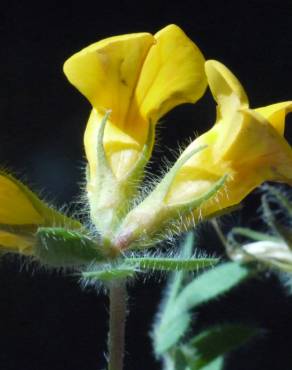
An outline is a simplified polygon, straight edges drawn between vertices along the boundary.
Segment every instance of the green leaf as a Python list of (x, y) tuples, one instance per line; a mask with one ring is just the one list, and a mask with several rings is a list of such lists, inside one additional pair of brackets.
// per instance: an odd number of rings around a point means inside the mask
[(95, 266), (96, 269), (92, 271), (89, 270), (90, 268), (86, 272), (82, 272), (82, 277), (84, 280), (85, 286), (88, 282), (99, 281), (108, 282), (113, 280), (131, 278), (135, 275), (137, 271), (136, 268), (122, 264), (121, 265), (117, 264), (111, 265), (110, 263), (105, 265)]
[(39, 228), (36, 234), (37, 241), (35, 248), (35, 254), (41, 262), (46, 265), (57, 266), (69, 266), (80, 265), (92, 262), (92, 261), (105, 262), (106, 258), (98, 248), (98, 245), (87, 236), (76, 231), (71, 231), (59, 227), (55, 228)]
[(155, 339), (155, 349), (158, 354), (161, 354), (169, 349), (177, 343), (188, 327), (190, 320), (189, 310), (193, 309), (201, 304), (205, 303), (214, 298), (221, 295), (253, 275), (251, 271), (247, 266), (241, 265), (235, 262), (227, 262), (203, 273), (186, 286), (176, 297), (168, 307), (167, 311), (162, 311), (162, 317), (160, 321), (159, 329), (156, 334)]
[[(171, 353), (167, 354), (164, 355), (164, 359), (169, 359), (169, 363), (171, 364), (170, 368), (176, 370), (190, 370), (188, 366), (187, 360), (186, 360), (185, 356), (180, 347), (175, 347)], [(168, 367), (166, 366), (164, 367), (168, 370)]]
[(236, 262), (227, 262), (203, 273), (186, 286), (178, 296), (176, 300), (176, 304), (172, 314), (179, 314), (184, 311), (195, 308), (199, 305), (208, 301), (226, 292), (249, 277), (251, 276), (251, 270), (245, 265), (241, 265)]
[(158, 332), (156, 332), (154, 344), (155, 352), (157, 355), (161, 355), (167, 352), (171, 347), (175, 345), (180, 338), (185, 334), (190, 326), (191, 320), (191, 316), (190, 312), (184, 312), (179, 316), (174, 319), (176, 320), (165, 321), (167, 320), (163, 320)]
[[(172, 344), (171, 334), (170, 337), (164, 336), (164, 328), (167, 324), (170, 334), (174, 332), (176, 337), (180, 337), (184, 334), (188, 327), (191, 319), (189, 312), (185, 312), (178, 317), (176, 321), (169, 321), (169, 315), (171, 315), (173, 305), (175, 304), (175, 300), (182, 286), (184, 280), (189, 275), (186, 271), (182, 270), (171, 274), (168, 285), (166, 289), (166, 295), (162, 303), (154, 324), (152, 335), (154, 350), (157, 355), (164, 353)], [(194, 238), (194, 233), (188, 233), (181, 246), (181, 257), (185, 259), (190, 258), (193, 252)]]
[(202, 370), (223, 370), (224, 366), (224, 358), (222, 357), (220, 357), (216, 359), (209, 364), (203, 367)]
[[(170, 364), (170, 366), (166, 366), (165, 369), (174, 370), (193, 370), (189, 365), (183, 353), (180, 348), (176, 348), (174, 352), (174, 354), (169, 360), (169, 362), (166, 362), (167, 365)], [(200, 369), (203, 370), (223, 370), (224, 364), (224, 360), (223, 356), (217, 358)], [(167, 357), (168, 360), (168, 356), (164, 356)]]
[(254, 336), (255, 336), (258, 331), (254, 328), (239, 324), (227, 324), (211, 328), (210, 328), (191, 339), (187, 344), (181, 347), (182, 351), (191, 370), (196, 370), (205, 369), (206, 366), (210, 364), (215, 360), (222, 357), (228, 352), (245, 343)]
[(155, 257), (133, 257), (129, 258), (125, 258), (125, 263), (132, 266), (132, 265), (136, 266), (141, 269), (155, 270), (164, 271), (178, 271), (182, 270), (187, 271), (197, 271), (200, 269), (208, 267), (213, 266), (219, 262), (219, 258), (185, 258), (177, 257), (179, 258)]

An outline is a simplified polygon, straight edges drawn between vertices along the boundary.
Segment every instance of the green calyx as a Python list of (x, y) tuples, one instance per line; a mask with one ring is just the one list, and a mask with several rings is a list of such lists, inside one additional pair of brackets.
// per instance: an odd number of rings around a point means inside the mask
[(97, 229), (105, 240), (105, 243), (109, 243), (115, 230), (117, 229), (121, 221), (128, 212), (132, 203), (138, 192), (138, 187), (142, 180), (144, 175), (144, 169), (150, 157), (152, 151), (154, 140), (154, 132), (155, 128), (153, 124), (150, 124), (147, 139), (139, 158), (134, 167), (120, 179), (117, 179), (111, 168), (105, 153), (104, 144), (104, 133), (107, 121), (110, 115), (110, 111), (108, 111), (103, 118), (98, 131), (97, 150), (97, 161), (98, 165), (97, 170), (98, 174), (97, 179), (97, 183), (93, 193), (88, 197), (91, 211), (91, 217)]
[(80, 232), (58, 228), (49, 228), (43, 227), (38, 229), (36, 236), (36, 241), (34, 254), (40, 262), (44, 265), (56, 267), (74, 267), (89, 263), (94, 261), (98, 263), (105, 262), (108, 258), (96, 243), (87, 236)]
[(185, 163), (194, 155), (205, 148), (205, 145), (192, 151), (178, 160), (152, 192), (135, 208), (128, 214), (121, 225), (120, 230), (117, 234), (115, 241), (115, 245), (120, 249), (126, 249), (134, 247), (147, 247), (160, 240), (164, 237), (167, 232), (175, 233), (185, 231), (185, 227), (189, 227), (192, 216), (192, 212), (196, 209), (200, 207), (217, 193), (223, 186), (227, 179), (227, 175), (223, 176), (201, 195), (193, 198), (188, 201), (175, 204), (168, 204), (166, 199), (170, 188), (177, 174)]

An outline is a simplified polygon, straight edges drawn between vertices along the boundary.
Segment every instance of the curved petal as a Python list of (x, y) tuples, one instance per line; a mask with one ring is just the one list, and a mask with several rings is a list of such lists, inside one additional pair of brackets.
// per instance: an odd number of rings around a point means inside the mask
[(227, 67), (221, 63), (215, 60), (208, 60), (205, 64), (205, 69), (210, 89), (215, 99), (219, 105), (224, 105), (228, 99), (232, 98), (237, 100), (237, 105), (248, 108), (249, 104), (248, 99), (244, 89), (239, 81)]
[(64, 65), (64, 72), (68, 79), (90, 102), (94, 108), (98, 110), (103, 114), (105, 110), (110, 109), (112, 112), (112, 120), (118, 125), (123, 126), (125, 119), (133, 98), (133, 94), (140, 74), (143, 63), (150, 47), (155, 42), (154, 38), (151, 34), (143, 33), (134, 34), (112, 37), (98, 42), (86, 48), (75, 54), (66, 61)]
[(287, 102), (282, 102), (263, 107), (261, 107), (254, 110), (257, 112), (267, 120), (268, 120), (271, 125), (276, 129), (281, 136), (284, 136), (285, 122), (286, 115), (292, 111), (292, 101), (285, 101)]
[(32, 254), (32, 250), (34, 245), (34, 239), (27, 236), (19, 235), (5, 231), (0, 230), (0, 252), (2, 247), (6, 252), (15, 252), (25, 254)]
[(35, 208), (27, 195), (23, 190), (11, 177), (7, 175), (1, 174), (0, 177), (0, 224), (9, 224), (13, 225), (30, 224), (40, 224), (44, 222), (44, 218), (42, 216)]
[(150, 121), (155, 124), (160, 117), (178, 104), (197, 101), (202, 95), (206, 88), (206, 79), (204, 71), (204, 59), (200, 51), (196, 46), (184, 33), (180, 28), (174, 25), (169, 25), (153, 36), (147, 33), (141, 33), (112, 37), (96, 43), (84, 49), (67, 60), (64, 65), (64, 71), (70, 82), (78, 88), (89, 100), (95, 109), (90, 117), (84, 138), (87, 156), (91, 168), (95, 166), (96, 160), (93, 154), (96, 150), (96, 146), (90, 147), (95, 144), (90, 135), (97, 130), (105, 110), (111, 110), (111, 116), (105, 131), (104, 140), (107, 156), (115, 173), (125, 166), (128, 171), (135, 162), (147, 139)]
[[(187, 202), (205, 192), (224, 175), (229, 175), (224, 191), (220, 192), (216, 198), (206, 202), (201, 209), (201, 214), (207, 216), (225, 208), (238, 204), (254, 189), (266, 181), (277, 181), (292, 184), (292, 149), (288, 143), (268, 121), (255, 111), (243, 108), (238, 114), (238, 119), (234, 126), (233, 132), (229, 119), (223, 120), (193, 142), (182, 155), (198, 146), (208, 145), (208, 147), (196, 154), (182, 166), (175, 179), (166, 198), (167, 204), (172, 205), (183, 202)], [(225, 141), (220, 137), (225, 130)], [(230, 138), (226, 137), (229, 131)], [(195, 211), (196, 217), (199, 211)]]
[(169, 25), (154, 35), (156, 42), (150, 49), (145, 60), (137, 86), (136, 91), (136, 103), (137, 107), (133, 107), (131, 114), (136, 109), (140, 110), (141, 114), (147, 121), (156, 122), (162, 116), (177, 105), (184, 103), (194, 103), (202, 96), (205, 91), (207, 84), (204, 68), (204, 58), (201, 52), (198, 48), (185, 34), (177, 25)]
[(12, 176), (0, 170), (0, 224), (9, 225), (52, 225), (57, 226), (65, 225), (71, 228), (79, 228), (82, 226), (79, 222), (64, 215), (55, 210), (39, 199), (38, 196), (31, 191), (23, 184)]
[[(249, 123), (249, 128), (246, 124), (244, 131), (245, 133), (252, 130), (255, 132), (253, 141), (250, 140), (249, 150), (250, 154), (249, 156), (258, 169), (259, 173), (265, 171), (266, 178), (261, 182), (269, 180), (272, 181), (284, 182), (292, 185), (292, 149), (289, 143), (279, 134), (278, 130), (265, 119), (259, 113), (254, 110), (244, 110), (243, 113), (246, 119)], [(243, 140), (239, 137), (238, 141)], [(250, 135), (244, 135), (248, 137)]]

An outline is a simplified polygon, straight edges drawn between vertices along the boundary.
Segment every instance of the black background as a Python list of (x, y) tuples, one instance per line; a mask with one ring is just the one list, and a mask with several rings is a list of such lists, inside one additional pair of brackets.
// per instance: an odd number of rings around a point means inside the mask
[[(90, 43), (111, 35), (143, 31), (155, 32), (170, 23), (177, 23), (195, 41), (208, 59), (215, 58), (226, 64), (239, 78), (245, 87), (253, 107), (291, 99), (291, 76), (292, 38), (291, 33), (292, 1), (162, 1), (150, 2), (126, 1), (101, 1), (72, 3), (47, 1), (37, 3), (26, 1), (15, 1), (1, 7), (1, 21), (0, 26), (1, 48), (0, 118), (1, 132), (0, 159), (2, 165), (10, 169), (57, 206), (78, 199), (80, 184), (83, 180), (84, 154), (82, 146), (82, 136), (90, 108), (88, 103), (66, 80), (62, 73), (62, 65), (67, 57)], [(104, 366), (105, 341), (107, 325), (107, 298), (92, 291), (81, 291), (73, 277), (65, 277), (61, 274), (42, 271), (27, 265), (18, 259), (5, 256), (0, 266), (0, 369), (7, 370), (98, 370)], [(262, 329), (261, 337), (228, 358), (228, 370), (292, 369), (292, 301), (274, 275), (243, 285), (221, 300), (202, 308), (197, 318), (196, 330), (211, 324), (229, 320), (253, 323)], [(153, 358), (148, 334), (163, 286), (163, 278), (157, 277), (144, 282), (139, 280), (131, 289), (130, 314), (128, 322), (126, 370), (155, 370), (161, 367)], [(174, 148), (191, 137), (208, 129), (214, 123), (215, 107), (209, 92), (197, 105), (179, 107), (165, 117), (159, 131), (160, 143), (154, 157), (158, 161), (162, 154), (173, 159), (167, 147)], [(257, 223), (258, 195), (252, 195), (245, 202), (244, 212), (225, 219), (226, 229), (241, 222), (246, 225)], [(221, 255), (223, 251), (210, 226), (200, 228), (201, 249)], [(291, 126), (291, 116), (286, 123)]]

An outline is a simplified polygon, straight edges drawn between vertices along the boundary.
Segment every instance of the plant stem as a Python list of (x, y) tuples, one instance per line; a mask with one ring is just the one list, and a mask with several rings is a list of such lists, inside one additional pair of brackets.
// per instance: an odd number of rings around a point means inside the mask
[(228, 246), (228, 243), (226, 238), (220, 227), (218, 222), (216, 218), (215, 218), (211, 220), (211, 222), (214, 228), (217, 235), (225, 248), (229, 247)]
[(122, 370), (123, 368), (124, 351), (125, 343), (125, 325), (127, 313), (127, 292), (126, 285), (125, 281), (114, 281), (110, 283), (109, 294), (110, 305), (109, 314), (109, 330), (108, 345), (109, 355), (108, 366), (108, 370)]

